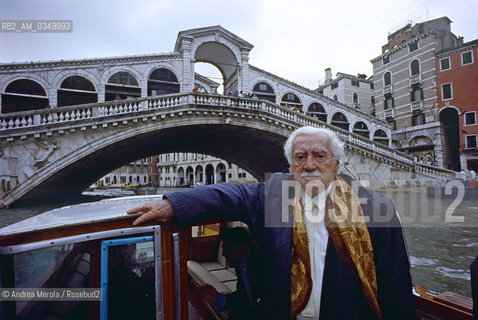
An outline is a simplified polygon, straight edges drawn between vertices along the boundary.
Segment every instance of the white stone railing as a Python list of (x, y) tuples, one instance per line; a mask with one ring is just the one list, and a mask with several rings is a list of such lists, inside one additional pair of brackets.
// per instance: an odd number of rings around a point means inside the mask
[(383, 87), (383, 93), (384, 95), (388, 93), (392, 93), (393, 92), (393, 88), (391, 84), (389, 85), (387, 85)]
[(388, 109), (386, 109), (384, 110), (384, 114), (385, 118), (389, 118), (391, 117), (393, 118), (395, 116), (394, 111), (394, 109), (392, 108)]
[(49, 128), (53, 125), (80, 122), (88, 119), (113, 117), (151, 110), (179, 107), (189, 105), (222, 107), (249, 110), (257, 110), (271, 115), (291, 127), (296, 128), (304, 125), (327, 128), (335, 132), (342, 140), (350, 145), (359, 147), (368, 150), (373, 154), (386, 157), (391, 161), (397, 162), (408, 168), (419, 172), (442, 176), (451, 177), (455, 172), (448, 170), (416, 163), (411, 156), (379, 143), (320, 121), (300, 112), (264, 100), (250, 99), (218, 95), (198, 94), (174, 94), (151, 97), (106, 102), (41, 110), (30, 113), (12, 113), (0, 115), (0, 133), (6, 133), (10, 130), (32, 128), (42, 126)]
[(411, 75), (413, 76), (409, 77), (409, 84), (412, 85), (416, 83), (419, 83), (421, 80), (421, 75), (419, 74), (415, 74), (417, 75)]
[(411, 102), (410, 105), (410, 111), (412, 112), (418, 110), (422, 110), (423, 106), (422, 108), (423, 104), (422, 101), (417, 101), (419, 102)]

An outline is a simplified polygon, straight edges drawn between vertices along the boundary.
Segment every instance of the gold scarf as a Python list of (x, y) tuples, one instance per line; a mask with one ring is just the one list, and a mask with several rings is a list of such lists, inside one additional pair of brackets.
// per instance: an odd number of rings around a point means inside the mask
[[(356, 196), (351, 187), (338, 175), (333, 183), (326, 201), (326, 207), (328, 211), (325, 215), (325, 224), (330, 237), (333, 242), (338, 254), (354, 275), (358, 273), (365, 299), (375, 314), (375, 319), (382, 319), (380, 308), (378, 304), (377, 282), (373, 251), (369, 232), (366, 224), (363, 220), (364, 214)], [(306, 306), (310, 297), (312, 286), (309, 251), (302, 204), (300, 190), (295, 194), (294, 207), (294, 216), (291, 277), (291, 319), (295, 318)]]

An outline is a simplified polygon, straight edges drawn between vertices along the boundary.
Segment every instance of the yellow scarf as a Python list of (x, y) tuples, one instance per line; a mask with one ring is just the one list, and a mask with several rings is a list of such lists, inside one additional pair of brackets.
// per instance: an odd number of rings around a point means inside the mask
[[(366, 223), (362, 219), (364, 215), (357, 198), (350, 186), (338, 175), (333, 183), (326, 201), (326, 207), (328, 211), (325, 215), (325, 224), (330, 237), (340, 257), (354, 274), (358, 274), (366, 301), (374, 311), (376, 319), (382, 319), (380, 308), (378, 304), (377, 283), (372, 244)], [(310, 297), (312, 285), (309, 251), (307, 239), (307, 233), (304, 221), (304, 212), (301, 202), (300, 188), (297, 188), (294, 203), (293, 243), (291, 255), (292, 260), (291, 275), (291, 319), (295, 318), (306, 306)]]

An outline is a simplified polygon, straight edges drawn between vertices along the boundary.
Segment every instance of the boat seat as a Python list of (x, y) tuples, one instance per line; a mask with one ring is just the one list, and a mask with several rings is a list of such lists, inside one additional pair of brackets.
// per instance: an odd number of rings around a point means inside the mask
[(222, 244), (221, 242), (217, 255), (217, 261), (213, 261), (199, 262), (191, 260), (187, 261), (188, 272), (191, 277), (201, 286), (208, 284), (214, 287), (219, 293), (229, 293), (236, 290), (237, 277), (233, 268), (228, 268), (227, 265), (226, 260), (222, 254)]

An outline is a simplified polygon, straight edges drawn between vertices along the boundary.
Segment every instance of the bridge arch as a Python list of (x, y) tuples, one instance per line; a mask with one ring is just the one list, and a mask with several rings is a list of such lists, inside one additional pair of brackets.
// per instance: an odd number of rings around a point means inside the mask
[(358, 134), (368, 139), (370, 138), (370, 130), (364, 121), (356, 121), (354, 125), (353, 126), (352, 132), (356, 134)]
[(343, 112), (337, 111), (332, 116), (331, 120), (331, 124), (338, 127), (343, 129), (347, 131), (350, 131), (350, 123), (347, 117)]
[(180, 92), (181, 85), (178, 76), (171, 70), (168, 68), (160, 67), (152, 70), (149, 75), (147, 81), (147, 95), (150, 96), (160, 95), (163, 94), (176, 93)]
[(314, 102), (310, 103), (308, 107), (306, 112), (316, 117), (320, 120), (324, 122), (327, 122), (328, 113), (327, 113), (325, 108), (322, 103), (321, 103), (317, 101), (312, 101)]
[(385, 131), (381, 129), (376, 129), (373, 135), (373, 141), (375, 141), (383, 144), (388, 146), (390, 142), (390, 139)]
[(280, 104), (287, 107), (292, 108), (300, 108), (300, 110), (303, 110), (303, 99), (300, 98), (298, 93), (297, 92), (289, 91), (284, 92), (286, 93), (281, 94), (281, 99)]
[(211, 64), (217, 68), (222, 75), (224, 91), (226, 93), (230, 91), (233, 93), (239, 90), (238, 86), (240, 69), (239, 67), (240, 55), (238, 56), (234, 49), (225, 44), (214, 41), (204, 41), (202, 42), (198, 42), (196, 48), (192, 50), (194, 55), (195, 62), (203, 62)]
[(32, 79), (21, 77), (23, 78), (18, 78), (11, 81), (7, 84), (1, 94), (2, 100), (2, 108), (1, 113), (17, 112), (41, 109), (47, 108), (50, 103), (50, 99), (48, 95), (48, 92), (40, 82)]
[(85, 77), (77, 75), (71, 75), (73, 76), (66, 77), (60, 84), (57, 91), (57, 104), (59, 107), (64, 106), (77, 105), (89, 103), (93, 103), (98, 102), (99, 96), (98, 89), (93, 82), (89, 79)]
[(136, 98), (141, 97), (142, 90), (141, 83), (136, 76), (128, 71), (122, 70), (113, 73), (108, 77), (104, 83), (105, 97), (105, 101), (109, 101), (117, 99)]
[(85, 78), (92, 82), (96, 90), (96, 92), (98, 92), (102, 90), (102, 83), (103, 83), (100, 78), (93, 73), (87, 70), (82, 69), (68, 70), (68, 69), (58, 73), (53, 80), (51, 84), (54, 89), (56, 95), (56, 90), (58, 90), (65, 79), (72, 76), (80, 76)]
[[(239, 125), (224, 124), (223, 120), (216, 124), (204, 123), (198, 125), (196, 120), (192, 119), (190, 123), (179, 125), (172, 123), (160, 123), (152, 121), (146, 124), (142, 122), (136, 126), (126, 126), (109, 134), (105, 133), (105, 137), (85, 144), (44, 165), (35, 177), (16, 192), (23, 192), (17, 199), (39, 198), (67, 194), (78, 194), (106, 174), (128, 163), (157, 154), (177, 152), (187, 152), (207, 154), (236, 164), (252, 174), (257, 180), (263, 180), (265, 173), (281, 171), (289, 167), (283, 156), (283, 143), (289, 133), (288, 129), (278, 128), (271, 124), (260, 127), (250, 121), (245, 121)], [(194, 180), (194, 168), (186, 169), (184, 180), (188, 185), (191, 171)], [(248, 152), (244, 152), (244, 140), (248, 143)], [(262, 161), (257, 161), (257, 157), (250, 157), (250, 154), (258, 154)], [(216, 167), (212, 172), (216, 175)]]
[(276, 85), (268, 80), (264, 79), (258, 79), (254, 81), (253, 82), (251, 87), (249, 91), (253, 94), (254, 94), (260, 99), (271, 101), (272, 103), (276, 103), (277, 99), (277, 94), (276, 96), (277, 89)]

